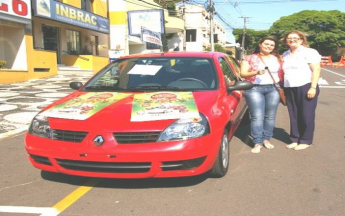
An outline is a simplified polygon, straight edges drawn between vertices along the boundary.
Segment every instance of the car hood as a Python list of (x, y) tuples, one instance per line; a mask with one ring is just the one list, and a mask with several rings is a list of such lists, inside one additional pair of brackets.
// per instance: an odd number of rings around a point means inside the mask
[[(132, 121), (131, 118), (134, 112), (132, 112), (135, 95), (140, 95), (145, 98), (145, 94), (151, 94), (149, 93), (130, 93), (117, 99), (100, 109), (96, 112), (84, 119), (76, 119), (74, 115), (71, 115), (65, 118), (64, 114), (69, 112), (71, 108), (65, 106), (62, 113), (47, 115), (47, 112), (59, 107), (62, 107), (72, 101), (74, 101), (87, 93), (77, 91), (72, 94), (55, 102), (51, 105), (45, 108), (41, 114), (49, 117), (50, 124), (53, 129), (83, 131), (106, 131), (113, 132), (111, 131), (122, 132), (131, 131), (135, 132), (146, 131), (161, 131), (177, 119), (177, 118), (159, 120), (153, 120), (147, 119), (144, 121)], [(203, 91), (201, 92), (190, 92), (191, 98), (195, 103), (197, 111), (207, 115), (216, 103), (218, 96), (218, 91)], [(183, 101), (179, 105), (179, 107), (188, 106), (188, 100), (185, 105)], [(88, 104), (83, 103), (82, 105), (85, 110), (89, 109)], [(162, 111), (161, 107), (154, 109), (150, 109), (158, 112)], [(174, 94), (178, 92), (170, 92)]]

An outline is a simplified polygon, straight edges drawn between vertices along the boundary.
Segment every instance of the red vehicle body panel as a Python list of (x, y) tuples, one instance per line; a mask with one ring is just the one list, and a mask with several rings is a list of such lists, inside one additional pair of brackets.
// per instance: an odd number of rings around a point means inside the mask
[[(36, 136), (27, 132), (25, 136), (25, 146), (30, 162), (37, 168), (43, 170), (81, 176), (112, 178), (139, 178), (192, 176), (204, 173), (211, 169), (217, 157), (224, 130), (227, 129), (231, 139), (246, 109), (246, 105), (242, 96), (242, 91), (235, 91), (231, 94), (227, 93), (225, 82), (219, 65), (216, 65), (219, 82), (219, 88), (211, 91), (194, 91), (193, 95), (199, 112), (204, 114), (209, 122), (210, 134), (197, 138), (185, 140), (128, 144), (119, 144), (114, 137), (113, 132), (145, 132), (152, 131), (161, 132), (177, 119), (140, 122), (130, 122), (133, 98), (134, 94), (142, 94), (142, 92), (135, 92), (130, 96), (115, 102), (92, 116), (85, 120), (76, 120), (56, 118), (49, 118), (49, 122), (52, 129), (82, 131), (89, 132), (81, 143), (75, 143), (49, 139)], [(147, 162), (151, 163), (149, 171), (142, 173), (129, 173), (95, 172), (70, 169), (66, 169), (59, 163), (59, 159), (86, 162), (131, 162)], [(199, 167), (187, 170), (163, 170), (161, 167), (164, 162), (189, 160), (206, 157)], [(208, 57), (216, 59), (223, 54), (207, 53), (169, 53), (164, 55), (171, 57), (175, 56)], [(77, 91), (44, 108), (46, 109), (86, 93), (86, 92)], [(94, 138), (99, 135), (103, 136), (105, 141), (103, 145), (97, 147), (93, 142)], [(51, 164), (38, 163), (31, 155), (47, 158)], [(161, 54), (147, 54), (144, 56), (156, 56)], [(135, 55), (139, 57), (144, 55)]]

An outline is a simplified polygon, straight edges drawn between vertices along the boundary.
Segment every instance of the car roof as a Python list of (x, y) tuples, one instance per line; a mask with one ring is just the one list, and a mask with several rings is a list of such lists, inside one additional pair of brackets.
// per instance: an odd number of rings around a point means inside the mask
[(122, 58), (139, 58), (160, 57), (196, 57), (211, 58), (215, 55), (225, 55), (224, 53), (216, 52), (209, 52), (206, 51), (202, 52), (165, 52), (153, 53), (135, 54), (130, 55), (121, 57)]

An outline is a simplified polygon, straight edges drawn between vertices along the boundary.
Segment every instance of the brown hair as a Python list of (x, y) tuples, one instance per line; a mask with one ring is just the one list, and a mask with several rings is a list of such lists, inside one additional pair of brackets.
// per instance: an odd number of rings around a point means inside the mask
[(289, 32), (282, 38), (282, 42), (287, 45), (288, 45), (287, 43), (287, 39), (290, 34), (297, 34), (302, 41), (303, 41), (302, 44), (303, 46), (308, 47), (309, 47), (309, 46), (306, 35), (300, 31), (296, 30), (294, 30)]
[(267, 36), (262, 38), (261, 38), (258, 43), (253, 53), (253, 54), (257, 54), (260, 53), (260, 49), (259, 44), (261, 44), (266, 40), (271, 40), (271, 41), (275, 42), (275, 46), (271, 53), (271, 54), (276, 56), (279, 60), (280, 56), (278, 51), (279, 45), (278, 39), (274, 36)]

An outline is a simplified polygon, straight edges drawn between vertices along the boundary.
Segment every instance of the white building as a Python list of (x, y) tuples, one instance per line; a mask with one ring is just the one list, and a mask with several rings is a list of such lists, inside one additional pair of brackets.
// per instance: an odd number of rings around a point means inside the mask
[[(210, 15), (202, 5), (192, 5), (187, 4), (179, 6), (179, 10), (183, 11), (184, 15), (186, 36), (186, 51), (203, 51), (207, 48), (211, 48), (211, 38)], [(218, 23), (214, 18), (213, 20), (213, 25), (214, 41), (220, 45), (224, 45), (226, 41), (226, 32), (222, 25)]]

